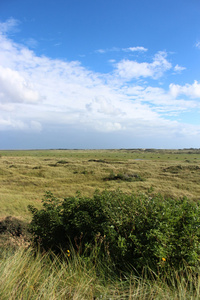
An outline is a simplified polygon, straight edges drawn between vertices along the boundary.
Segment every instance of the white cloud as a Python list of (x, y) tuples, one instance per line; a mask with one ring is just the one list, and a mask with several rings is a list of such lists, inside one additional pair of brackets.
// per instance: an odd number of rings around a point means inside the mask
[[(122, 60), (114, 65), (115, 69), (111, 73), (103, 74), (92, 72), (85, 68), (77, 61), (70, 62), (48, 58), (44, 56), (40, 57), (26, 47), (13, 42), (4, 35), (0, 35), (0, 130), (22, 130), (42, 133), (46, 128), (55, 127), (64, 128), (68, 126), (81, 130), (91, 131), (132, 133), (139, 136), (145, 135), (149, 136), (159, 134), (163, 136), (169, 131), (174, 133), (181, 132), (188, 135), (187, 124), (167, 119), (168, 116), (192, 109), (199, 108), (198, 102), (190, 99), (175, 99), (180, 94), (193, 98), (200, 96), (200, 84), (195, 81), (193, 85), (187, 84), (183, 86), (176, 85), (172, 83), (168, 91), (159, 87), (153, 87), (147, 83), (139, 85), (138, 79), (143, 78), (158, 79), (167, 71), (171, 69), (173, 72), (172, 64), (168, 61), (166, 52), (158, 52), (151, 62), (146, 61), (142, 62), (127, 60)], [(131, 47), (130, 51), (147, 51), (139, 47)], [(193, 133), (198, 134), (200, 128), (193, 126)], [(182, 67), (176, 65), (174, 69), (179, 72)], [(4, 32), (13, 26), (8, 25), (4, 27)], [(118, 51), (116, 47), (113, 51)]]
[(195, 99), (196, 98), (200, 98), (200, 83), (199, 83), (196, 81), (195, 80), (193, 84), (187, 84), (183, 86), (175, 84), (170, 84), (170, 92), (172, 96), (176, 98), (178, 96), (182, 94), (183, 95), (185, 95)]
[(135, 61), (125, 60), (125, 59), (116, 64), (116, 74), (120, 77), (125, 79), (126, 80), (131, 80), (132, 78), (147, 77), (152, 77), (153, 74), (151, 69), (148, 63), (139, 63)]
[(164, 72), (172, 68), (172, 64), (167, 61), (166, 56), (167, 56), (166, 52), (158, 52), (154, 57), (153, 62), (151, 63), (144, 62), (140, 63), (136, 62), (138, 61), (125, 60), (125, 59), (116, 64), (116, 69), (115, 74), (120, 77), (125, 79), (126, 80), (130, 80), (134, 78), (144, 77), (151, 77), (155, 79), (156, 79), (162, 76)]
[(140, 52), (144, 52), (148, 51), (148, 49), (141, 46), (136, 46), (138, 47), (134, 47), (124, 48), (122, 49), (123, 51), (127, 52), (131, 51), (129, 52), (136, 52), (136, 51)]
[(135, 46), (137, 47), (133, 47), (123, 48), (115, 47), (104, 49), (99, 49), (94, 52), (102, 54), (109, 52), (121, 52), (119, 51), (126, 52), (144, 52), (148, 51), (148, 49), (142, 46)]
[(96, 125), (95, 123), (95, 128), (97, 131), (104, 132), (109, 132), (120, 131), (124, 129), (120, 123), (118, 122), (107, 122), (97, 121)]
[(38, 100), (38, 95), (37, 91), (34, 91), (30, 83), (25, 80), (17, 71), (12, 70), (9, 68), (4, 68), (0, 66), (0, 102), (4, 103), (7, 102), (37, 102)]
[(103, 49), (99, 49), (95, 51), (97, 53), (104, 54), (108, 52), (117, 52), (121, 51), (121, 49), (117, 47), (113, 47), (111, 48)]
[(107, 51), (104, 49), (99, 49), (94, 52), (96, 52), (102, 54), (106, 53)]
[(103, 96), (98, 96), (94, 98), (91, 103), (87, 104), (86, 105), (86, 109), (87, 107), (88, 111), (92, 111), (98, 113), (106, 115), (114, 116), (118, 116), (123, 114), (123, 113), (120, 108), (115, 107), (110, 99), (106, 98)]
[(18, 26), (20, 22), (17, 20), (13, 18), (10, 18), (4, 22), (0, 22), (0, 33), (1, 33), (5, 34), (13, 31), (17, 31), (17, 26)]
[(23, 121), (15, 119), (11, 119), (10, 117), (4, 118), (0, 117), (0, 131), (7, 130), (11, 130), (9, 129), (14, 130), (26, 130), (27, 128), (27, 126)]
[(178, 64), (174, 67), (174, 71), (179, 73), (187, 68), (180, 66)]
[(116, 60), (114, 59), (110, 59), (108, 62), (112, 64), (116, 62)]
[[(168, 92), (161, 88), (148, 86), (146, 87), (139, 86), (135, 86), (133, 87), (125, 87), (123, 88), (124, 92), (124, 94), (128, 95), (133, 102), (134, 100), (135, 106), (137, 102), (138, 103), (142, 104), (141, 109), (145, 107), (144, 103), (147, 105), (148, 102), (148, 108), (152, 111), (157, 113), (157, 115), (153, 115), (153, 118), (157, 119), (157, 116), (173, 116), (179, 115), (181, 112), (185, 112), (189, 110), (196, 109), (200, 108), (200, 104), (198, 102), (190, 100), (179, 99), (175, 99), (175, 97), (171, 94), (171, 90)], [(149, 112), (148, 113), (150, 116)]]
[(199, 49), (200, 49), (200, 41), (196, 42), (195, 46)]

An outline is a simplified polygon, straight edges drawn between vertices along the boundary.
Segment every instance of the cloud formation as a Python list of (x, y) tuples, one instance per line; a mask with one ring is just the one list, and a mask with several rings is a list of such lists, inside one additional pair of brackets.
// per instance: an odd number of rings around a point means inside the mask
[(1, 89), (0, 96), (0, 101), (1, 103), (12, 102), (27, 102), (34, 103), (38, 101), (38, 93), (32, 88), (31, 83), (25, 80), (19, 73), (20, 72), (11, 69), (0, 66), (0, 85)]
[(170, 92), (172, 95), (172, 96), (176, 98), (177, 97), (180, 95), (185, 95), (195, 99), (199, 98), (200, 100), (200, 83), (199, 83), (196, 81), (195, 80), (193, 84), (187, 84), (183, 86), (182, 86), (175, 84), (170, 84)]
[(174, 71), (179, 73), (187, 68), (180, 66), (177, 64), (176, 66), (175, 64)]
[[(179, 85), (172, 83), (166, 88), (152, 86), (147, 82), (139, 80), (159, 80), (166, 72), (181, 71), (185, 68), (178, 65), (173, 66), (168, 60), (166, 51), (158, 51), (150, 61), (140, 61), (125, 59), (113, 63), (113, 71), (106, 74), (88, 70), (78, 61), (65, 61), (37, 55), (25, 45), (15, 43), (5, 34), (17, 24), (16, 20), (10, 19), (6, 22), (1, 24), (0, 47), (0, 130), (15, 130), (41, 132), (47, 128), (60, 127), (70, 126), (77, 129), (95, 132), (120, 132), (139, 136), (146, 135), (151, 136), (171, 134), (175, 136), (178, 132), (184, 136), (192, 131), (194, 135), (200, 134), (200, 126), (188, 125), (181, 121), (176, 121), (171, 118), (187, 111), (200, 108), (199, 102), (194, 100), (200, 97), (200, 84), (196, 81), (192, 84)], [(122, 48), (124, 52), (135, 51), (144, 52), (148, 50), (143, 47)], [(180, 95), (188, 97), (180, 99)]]
[(13, 18), (8, 18), (10, 19), (6, 20), (6, 22), (0, 22), (0, 33), (4, 33), (5, 34), (13, 31), (16, 32), (19, 24), (20, 22), (17, 20)]
[(119, 51), (124, 52), (144, 52), (148, 51), (148, 49), (142, 46), (137, 46), (133, 47), (123, 48), (115, 47), (104, 49), (99, 49), (94, 52), (98, 53), (103, 54), (110, 52), (121, 52)]
[(151, 77), (155, 79), (157, 79), (163, 75), (163, 73), (171, 69), (172, 67), (171, 63), (167, 61), (166, 56), (167, 58), (167, 53), (163, 51), (159, 51), (154, 57), (153, 62), (150, 63), (146, 62), (139, 63), (136, 61), (129, 60), (125, 59), (116, 64), (116, 69), (115, 74), (120, 77), (123, 78), (128, 81), (134, 79), (132, 78), (147, 77)]
[(131, 51), (129, 52), (138, 52), (136, 51), (140, 52), (144, 52), (148, 51), (148, 49), (141, 46), (136, 46), (138, 47), (133, 47), (125, 48), (121, 49), (124, 51), (127, 52)]

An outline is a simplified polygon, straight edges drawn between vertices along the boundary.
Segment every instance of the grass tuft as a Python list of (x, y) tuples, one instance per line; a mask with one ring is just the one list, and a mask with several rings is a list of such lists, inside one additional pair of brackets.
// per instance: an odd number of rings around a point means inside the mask
[(89, 299), (134, 299), (141, 300), (145, 299), (149, 300), (158, 299), (199, 299), (200, 295), (200, 282), (197, 273), (186, 267), (183, 269), (182, 273), (172, 270), (171, 273), (161, 277), (152, 275), (152, 279), (147, 279), (145, 271), (140, 277), (133, 275), (124, 275), (123, 280), (119, 278), (117, 279), (111, 275), (108, 277), (105, 271), (105, 266), (100, 265), (96, 266), (92, 263), (92, 256), (86, 260), (78, 255), (71, 249), (72, 256), (62, 259), (50, 252), (42, 254), (34, 251), (30, 246), (27, 250), (22, 247), (13, 253), (3, 252), (0, 267), (0, 298), (3, 300), (28, 299), (56, 299)]

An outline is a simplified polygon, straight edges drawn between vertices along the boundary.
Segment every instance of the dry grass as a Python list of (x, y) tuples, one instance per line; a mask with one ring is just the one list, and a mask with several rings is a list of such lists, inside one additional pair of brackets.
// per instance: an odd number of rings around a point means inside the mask
[[(155, 193), (159, 193), (177, 198), (186, 196), (192, 200), (200, 200), (200, 151), (195, 150), (179, 151), (172, 150), (158, 151), (128, 150), (76, 150), (72, 151), (66, 150), (48, 150), (44, 151), (0, 151), (0, 220), (10, 215), (24, 221), (29, 221), (31, 217), (27, 209), (28, 203), (40, 207), (42, 198), (45, 192), (50, 190), (55, 196), (63, 198), (75, 194), (78, 189), (84, 195), (91, 196), (96, 189), (102, 189), (114, 190), (118, 188), (125, 192), (139, 191)], [(110, 277), (106, 279), (104, 270), (95, 269), (91, 261), (74, 255), (68, 260), (61, 262), (57, 256), (52, 263), (47, 253), (46, 255), (34, 254), (25, 236), (14, 237), (5, 234), (1, 236), (1, 241), (4, 245), (0, 249), (0, 299), (4, 300), (19, 299), (135, 299), (200, 299), (200, 281), (198, 275), (189, 270), (186, 277), (182, 277), (175, 273), (165, 278), (157, 278), (151, 281), (131, 275), (125, 281)], [(145, 181), (130, 182), (117, 180), (104, 180), (112, 172), (126, 174), (139, 174)], [(13, 251), (13, 247), (19, 250)]]
[(61, 260), (57, 256), (50, 257), (48, 253), (42, 255), (38, 253), (34, 253), (31, 248), (26, 249), (22, 246), (15, 252), (10, 254), (6, 253), (1, 253), (0, 274), (0, 297), (2, 300), (29, 299), (42, 299), (63, 300), (71, 299), (75, 300), (84, 299), (82, 300), (107, 299), (113, 300), (120, 299), (147, 300), (164, 299), (168, 300), (175, 299), (189, 300), (190, 299), (199, 299), (200, 295), (200, 282), (198, 277), (195, 278), (194, 273), (190, 270), (184, 269), (186, 275), (182, 277), (176, 271), (171, 276), (167, 275), (161, 278), (158, 277), (151, 280), (147, 279), (144, 273), (140, 278), (134, 275), (127, 276), (126, 280), (120, 280), (110, 276), (106, 277), (103, 267), (98, 269), (92, 265), (90, 259), (85, 260), (74, 253), (72, 257)]
[[(66, 197), (74, 194), (78, 191), (87, 196), (91, 196), (96, 189), (113, 189), (120, 188), (123, 192), (140, 191), (146, 192), (149, 190), (167, 195), (167, 196), (180, 197), (186, 196), (192, 200), (200, 200), (200, 188), (199, 184), (200, 174), (200, 152), (196, 151), (171, 151), (167, 150), (163, 151), (121, 150), (49, 150), (43, 151), (0, 151), (0, 203), (1, 207), (0, 218), (10, 215), (23, 219), (28, 220), (30, 216), (27, 210), (27, 204), (33, 204), (39, 207), (40, 203), (45, 191), (49, 190), (54, 193), (57, 197)], [(104, 178), (109, 176), (110, 172), (129, 174), (138, 174), (145, 180), (136, 182), (114, 181), (105, 181)]]

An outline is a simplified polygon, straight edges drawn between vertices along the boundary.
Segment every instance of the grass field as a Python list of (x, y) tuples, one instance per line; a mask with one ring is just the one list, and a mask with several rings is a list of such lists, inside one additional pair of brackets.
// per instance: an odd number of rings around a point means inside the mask
[[(39, 207), (45, 191), (51, 191), (58, 197), (65, 197), (73, 195), (79, 190), (82, 195), (91, 196), (96, 189), (106, 189), (110, 190), (118, 188), (125, 192), (137, 191), (144, 192), (150, 191), (163, 194), (167, 196), (180, 197), (186, 196), (192, 200), (200, 200), (200, 187), (199, 183), (200, 175), (200, 150), (193, 149), (189, 150), (127, 150), (47, 150), (13, 151), (0, 151), (0, 206), (1, 204), (0, 219), (10, 215), (25, 220), (30, 220), (30, 215), (27, 209), (27, 204), (33, 204)], [(143, 181), (108, 180), (111, 173), (115, 174), (136, 175), (141, 177)]]
[[(31, 221), (31, 215), (27, 208), (29, 204), (41, 208), (41, 201), (46, 191), (50, 191), (58, 198), (74, 196), (78, 190), (84, 196), (92, 196), (95, 190), (114, 190), (119, 189), (125, 193), (138, 192), (154, 194), (158, 193), (177, 199), (185, 196), (192, 201), (200, 201), (200, 150), (192, 149), (185, 150), (123, 149), (121, 150), (41, 150), (19, 151), (0, 151), (0, 225), (9, 216), (16, 218), (23, 223)], [(124, 280), (111, 274), (107, 275), (106, 266), (101, 265), (101, 261), (97, 260), (95, 266), (93, 255), (86, 259), (76, 254), (71, 249), (71, 256), (64, 261), (55, 256), (53, 260), (49, 254), (35, 253), (29, 243), (24, 236), (14, 236), (7, 234), (0, 234), (0, 300), (23, 299), (115, 299), (200, 299), (200, 269), (193, 270), (186, 267), (180, 272), (172, 270), (163, 277), (156, 277), (152, 273), (152, 281), (143, 274), (135, 275), (130, 273)]]

